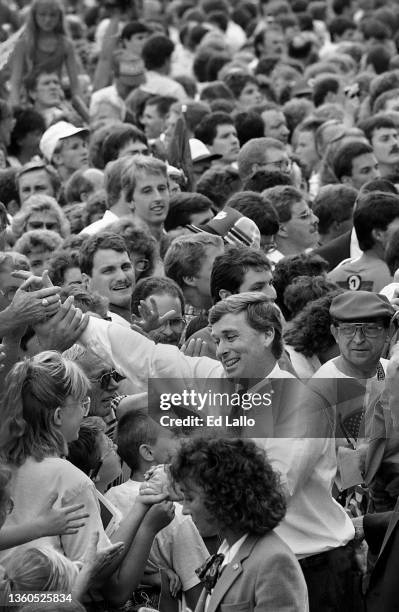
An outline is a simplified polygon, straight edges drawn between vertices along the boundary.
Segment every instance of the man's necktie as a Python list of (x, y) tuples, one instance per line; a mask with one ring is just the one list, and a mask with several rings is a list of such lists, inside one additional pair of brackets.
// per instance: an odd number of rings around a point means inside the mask
[(195, 570), (195, 572), (200, 580), (203, 584), (208, 594), (211, 594), (212, 590), (214, 587), (220, 575), (221, 571), (221, 565), (224, 559), (224, 555), (219, 553), (220, 554), (215, 554), (208, 558), (201, 567)]

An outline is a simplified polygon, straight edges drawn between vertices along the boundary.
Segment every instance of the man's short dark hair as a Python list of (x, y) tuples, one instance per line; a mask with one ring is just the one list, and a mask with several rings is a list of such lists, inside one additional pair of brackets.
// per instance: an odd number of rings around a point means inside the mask
[(373, 230), (380, 230), (385, 231), (387, 227), (394, 219), (399, 218), (399, 196), (387, 193), (377, 191), (366, 194), (358, 201), (353, 219), (354, 226), (358, 239), (360, 250), (365, 251), (369, 250), (376, 244), (372, 235)]
[(85, 176), (86, 169), (79, 169), (74, 172), (69, 178), (65, 184), (65, 199), (67, 204), (80, 203), (82, 194), (85, 193), (88, 195), (94, 191), (94, 187), (92, 182)]
[(356, 189), (347, 185), (332, 184), (321, 187), (314, 201), (312, 206), (314, 214), (319, 218), (318, 226), (320, 234), (327, 234), (331, 226), (335, 222), (341, 222), (351, 218), (354, 206), (358, 193)]
[(217, 127), (220, 125), (234, 125), (234, 121), (232, 117), (226, 113), (220, 112), (213, 112), (206, 116), (200, 123), (195, 131), (195, 137), (202, 141), (205, 145), (212, 145), (217, 133)]
[(148, 146), (146, 135), (140, 129), (130, 124), (122, 124), (120, 125), (115, 125), (112, 131), (105, 139), (102, 144), (102, 154), (105, 166), (108, 162), (118, 159), (119, 151), (131, 141), (138, 141)]
[(340, 147), (334, 157), (333, 162), (333, 170), (338, 180), (341, 181), (344, 176), (351, 177), (353, 172), (353, 161), (360, 156), (373, 153), (373, 148), (369, 144), (362, 141), (358, 141), (354, 140), (347, 143)]
[(320, 75), (316, 78), (313, 87), (313, 91), (312, 96), (313, 102), (316, 107), (321, 106), (325, 101), (326, 96), (331, 92), (337, 94), (339, 90), (340, 84), (340, 79), (332, 74), (326, 75)]
[(93, 263), (94, 257), (97, 251), (108, 249), (116, 251), (120, 253), (128, 252), (126, 244), (122, 237), (114, 233), (104, 231), (89, 237), (82, 243), (79, 253), (79, 263), (82, 272), (90, 276), (92, 275)]
[(240, 145), (242, 147), (245, 143), (254, 138), (260, 138), (264, 136), (264, 124), (262, 119), (259, 114), (251, 111), (244, 111), (238, 113), (234, 116), (234, 120)]
[(171, 56), (174, 50), (175, 45), (167, 36), (160, 34), (154, 34), (145, 42), (142, 51), (142, 56), (146, 70), (155, 70), (161, 68)]
[(48, 271), (50, 279), (55, 286), (63, 286), (65, 279), (65, 272), (72, 268), (80, 268), (79, 257), (77, 252), (73, 251), (60, 249), (54, 253), (48, 264)]
[(289, 313), (286, 308), (284, 302), (284, 294), (285, 290), (297, 276), (317, 276), (324, 275), (328, 270), (328, 262), (318, 255), (313, 253), (302, 253), (297, 255), (287, 256), (280, 260), (276, 265), (273, 274), (273, 282), (277, 295), (276, 301), (283, 313), (284, 317), (289, 316)]
[(262, 169), (255, 172), (253, 176), (246, 180), (243, 185), (243, 191), (249, 191), (262, 192), (273, 187), (288, 185), (293, 186), (291, 177), (285, 172), (277, 170), (272, 170)]
[(172, 279), (165, 277), (158, 277), (154, 276), (139, 280), (132, 294), (131, 305), (131, 313), (140, 316), (138, 308), (141, 301), (152, 295), (169, 295), (179, 300), (181, 307), (182, 313), (184, 313), (185, 305), (184, 297), (181, 289)]
[(148, 106), (155, 106), (159, 115), (165, 118), (169, 111), (171, 106), (177, 101), (175, 97), (169, 96), (153, 96), (145, 101), (144, 108)]
[(241, 186), (241, 182), (237, 170), (230, 167), (216, 166), (210, 168), (204, 172), (198, 181), (196, 187), (196, 191), (208, 197), (213, 203), (215, 210), (221, 210), (230, 196), (240, 190)]
[(271, 236), (277, 233), (279, 229), (279, 220), (277, 212), (267, 198), (258, 193), (251, 191), (240, 191), (230, 197), (226, 204), (228, 206), (239, 211), (242, 214), (256, 223), (261, 235)]
[(210, 281), (211, 296), (213, 304), (217, 303), (220, 299), (220, 290), (223, 289), (233, 294), (239, 293), (239, 289), (243, 282), (246, 272), (250, 269), (262, 269), (271, 271), (270, 263), (266, 256), (262, 251), (243, 246), (242, 247), (230, 246), (226, 248), (224, 253), (216, 258), (213, 264)]
[(301, 201), (304, 199), (304, 195), (297, 189), (291, 186), (278, 186), (265, 190), (262, 194), (270, 202), (277, 212), (279, 218), (279, 222), (282, 223), (288, 222), (291, 218), (292, 214), (292, 208), (296, 203)]
[(166, 231), (170, 231), (179, 227), (183, 227), (191, 224), (191, 215), (201, 212), (204, 212), (211, 209), (213, 205), (212, 201), (207, 197), (199, 193), (183, 192), (171, 196), (170, 200), (168, 214), (165, 220), (164, 226)]
[[(140, 272), (139, 279), (144, 278), (152, 275), (154, 271), (155, 266), (158, 255), (158, 246), (153, 236), (143, 228), (137, 227), (134, 221), (131, 217), (123, 217), (108, 226), (108, 231), (115, 233), (122, 237), (126, 245), (127, 252), (133, 261), (138, 256), (147, 263), (144, 269)], [(137, 272), (136, 277), (137, 280)]]
[(337, 36), (341, 36), (348, 30), (356, 30), (356, 24), (352, 20), (342, 16), (339, 16), (334, 18), (329, 22), (328, 26), (328, 30), (330, 34), (332, 42), (334, 42)]
[(377, 114), (381, 112), (385, 112), (385, 106), (387, 102), (393, 99), (398, 101), (399, 97), (399, 88), (397, 87), (386, 91), (379, 95), (374, 102), (372, 110), (373, 114)]

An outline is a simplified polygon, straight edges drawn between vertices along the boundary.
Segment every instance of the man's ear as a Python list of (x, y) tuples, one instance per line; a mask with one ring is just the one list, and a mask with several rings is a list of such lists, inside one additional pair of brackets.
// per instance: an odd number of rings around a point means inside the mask
[(330, 331), (336, 342), (338, 345), (338, 331), (336, 326), (332, 324), (330, 326)]
[(220, 289), (219, 292), (219, 296), (221, 300), (225, 299), (231, 295), (233, 294), (229, 291), (224, 289)]
[(61, 407), (57, 407), (54, 413), (53, 420), (54, 418), (54, 423), (57, 427), (61, 427), (62, 423), (62, 416)]
[(86, 290), (87, 290), (88, 286), (89, 286), (90, 278), (86, 273), (82, 273), (82, 283)]
[(284, 223), (281, 223), (279, 226), (279, 231), (278, 229), (277, 235), (283, 238), (286, 238), (287, 236), (287, 231), (286, 227)]
[(185, 284), (192, 287), (196, 287), (197, 281), (197, 277), (193, 276), (183, 276), (183, 280)]
[(264, 332), (264, 339), (265, 337), (264, 344), (265, 348), (269, 348), (271, 345), (274, 339), (275, 335), (275, 330), (273, 329), (267, 330), (269, 331)]
[(61, 153), (54, 153), (51, 160), (51, 164), (56, 166), (57, 167), (63, 165), (63, 161)]
[(139, 448), (139, 454), (141, 458), (148, 462), (153, 461), (154, 459), (153, 452), (151, 446), (147, 444), (141, 444)]
[(383, 230), (375, 228), (374, 228), (371, 233), (371, 235), (375, 243), (384, 243), (385, 245), (385, 231), (387, 230)]
[(341, 183), (344, 184), (351, 186), (352, 186), (352, 177), (347, 175), (343, 175), (340, 180)]

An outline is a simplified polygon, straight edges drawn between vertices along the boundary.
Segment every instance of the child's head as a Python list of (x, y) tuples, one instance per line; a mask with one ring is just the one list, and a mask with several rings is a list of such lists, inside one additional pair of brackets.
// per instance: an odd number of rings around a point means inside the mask
[(69, 460), (77, 467), (93, 479), (98, 489), (103, 490), (121, 474), (121, 465), (116, 446), (112, 441), (105, 433), (105, 423), (100, 417), (87, 417), (82, 423), (79, 432), (79, 438), (69, 445)]
[(5, 570), (2, 587), (6, 595), (19, 592), (45, 592), (54, 591), (70, 593), (75, 580), (78, 574), (78, 568), (73, 562), (50, 546), (37, 546), (27, 548), (17, 548), (10, 559), (5, 565), (4, 570)]
[(178, 446), (178, 439), (175, 434), (165, 427), (158, 425), (145, 411), (135, 410), (127, 413), (119, 420), (117, 430), (117, 442), (119, 455), (132, 471), (146, 471), (150, 466), (161, 464), (168, 463), (176, 451)]
[(44, 157), (58, 169), (62, 166), (70, 174), (77, 170), (88, 166), (88, 145), (87, 141), (88, 131), (86, 128), (79, 128), (65, 121), (59, 121), (48, 128), (44, 133), (40, 141), (40, 149)]
[(31, 32), (44, 33), (65, 34), (66, 30), (65, 26), (63, 6), (60, 0), (33, 0), (28, 19), (27, 27)]
[(278, 476), (273, 470), (264, 453), (255, 443), (249, 440), (214, 438), (216, 439), (194, 438), (183, 444), (172, 461), (169, 471), (174, 482), (184, 494), (183, 514), (190, 514), (202, 536), (209, 535), (217, 531), (223, 534), (227, 531), (262, 535), (275, 528), (285, 515), (286, 506)]

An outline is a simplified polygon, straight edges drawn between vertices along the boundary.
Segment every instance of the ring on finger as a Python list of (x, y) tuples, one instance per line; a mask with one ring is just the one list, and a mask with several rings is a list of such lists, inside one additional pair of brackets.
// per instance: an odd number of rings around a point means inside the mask
[(48, 306), (50, 302), (49, 301), (47, 298), (43, 298), (41, 303), (43, 307), (44, 307)]

